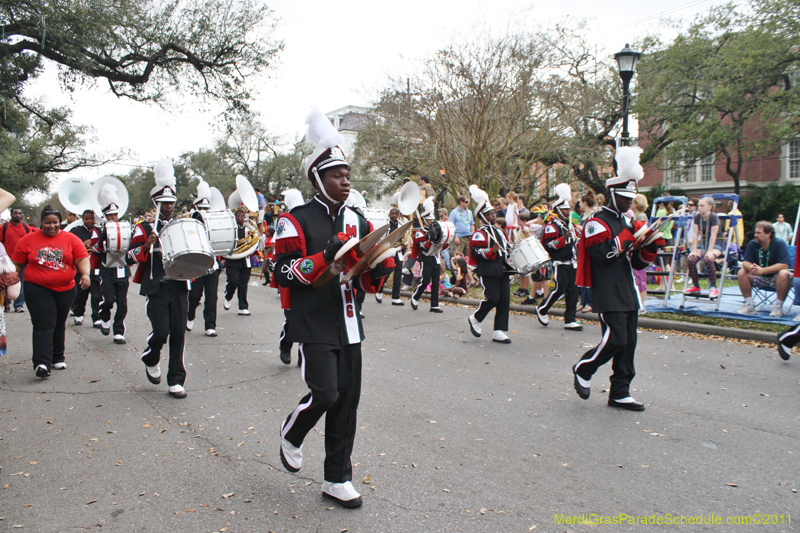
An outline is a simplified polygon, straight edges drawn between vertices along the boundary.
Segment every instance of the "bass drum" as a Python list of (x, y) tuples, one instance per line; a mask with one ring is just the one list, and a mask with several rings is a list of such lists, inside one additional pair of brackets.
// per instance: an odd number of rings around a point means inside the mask
[(509, 255), (509, 259), (512, 265), (519, 274), (524, 276), (532, 273), (548, 264), (551, 258), (537, 237), (529, 237), (518, 244), (512, 249)]
[[(371, 208), (367, 207), (362, 209), (365, 217), (368, 221), (372, 223), (373, 229), (377, 229), (389, 224), (389, 218), (388, 214), (385, 210), (378, 208)], [(387, 232), (388, 234), (388, 227)]]
[(205, 274), (214, 266), (214, 260), (205, 226), (200, 221), (190, 218), (173, 220), (159, 232), (165, 274), (171, 279), (178, 280), (192, 280)]
[(229, 255), (236, 248), (237, 242), (237, 226), (234, 215), (230, 210), (216, 211), (206, 211), (198, 210), (206, 227), (212, 254), (216, 256), (221, 255)]

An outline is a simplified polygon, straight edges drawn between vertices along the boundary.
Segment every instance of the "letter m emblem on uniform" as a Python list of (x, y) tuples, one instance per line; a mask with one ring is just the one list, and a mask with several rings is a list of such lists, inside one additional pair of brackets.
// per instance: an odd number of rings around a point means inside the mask
[(346, 224), (345, 229), (345, 233), (350, 237), (357, 237), (357, 227), (354, 225)]

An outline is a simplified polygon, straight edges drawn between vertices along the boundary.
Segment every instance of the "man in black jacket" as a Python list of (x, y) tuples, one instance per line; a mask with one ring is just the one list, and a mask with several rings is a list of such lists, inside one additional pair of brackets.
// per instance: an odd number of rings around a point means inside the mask
[(622, 147), (617, 149), (617, 176), (607, 180), (609, 197), (606, 205), (585, 223), (579, 250), (578, 285), (592, 288), (593, 306), (601, 320), (602, 340), (598, 346), (587, 351), (573, 368), (575, 390), (582, 399), (588, 399), (590, 394), (590, 380), (599, 367), (613, 359), (608, 406), (635, 411), (644, 411), (646, 406), (630, 397), (630, 383), (635, 375), (634, 356), (637, 340), (638, 310), (642, 304), (635, 286), (632, 269), (645, 269), (656, 257), (657, 249), (663, 245), (663, 238), (643, 247), (634, 247), (633, 228), (623, 214), (629, 210), (636, 193), (636, 183), (644, 175), (639, 160), (640, 148)]
[(484, 297), (474, 314), (467, 317), (472, 335), (481, 337), (481, 323), (493, 307), (495, 311), (494, 328), (492, 341), (510, 345), (511, 340), (507, 335), (509, 320), (510, 298), (510, 275), (514, 271), (507, 263), (510, 246), (503, 232), (495, 227), (496, 213), (486, 196), (472, 194), (478, 204), (475, 213), (475, 219), (484, 221), (484, 225), (472, 234), (469, 245), (469, 264), (475, 268), (475, 274), (480, 277)]
[[(99, 272), (100, 264), (100, 256), (91, 249), (92, 236), (96, 228), (95, 223), (95, 214), (90, 208), (81, 213), (83, 225), (76, 226), (70, 231), (83, 241), (90, 255), (90, 273), (91, 285), (87, 290), (79, 287), (75, 298), (73, 302), (71, 311), (74, 316), (74, 324), (80, 326), (83, 322), (87, 299), (90, 299), (91, 317), (94, 327), (101, 328), (101, 321), (99, 317), (101, 296)], [(79, 272), (76, 277), (76, 285), (80, 276)]]
[[(238, 314), (247, 316), (251, 314), (248, 308), (247, 293), (252, 264), (251, 257), (248, 256), (240, 259), (225, 259), (225, 266), (227, 282), (225, 290), (223, 307), (226, 311), (230, 309), (234, 293), (238, 293)], [(238, 208), (235, 214), (237, 226), (237, 244), (249, 234), (250, 230), (245, 224), (245, 213), (244, 208)]]
[(169, 359), (167, 376), (168, 392), (173, 398), (184, 398), (188, 395), (185, 390), (186, 369), (184, 363), (185, 337), (188, 303), (188, 282), (165, 278), (162, 250), (158, 234), (171, 221), (176, 201), (174, 172), (170, 161), (163, 159), (156, 165), (156, 187), (151, 190), (151, 198), (158, 209), (154, 223), (143, 222), (136, 226), (131, 242), (130, 256), (138, 265), (133, 281), (141, 284), (140, 294), (146, 297), (146, 312), (153, 330), (147, 338), (147, 346), (141, 356), (142, 361), (146, 367), (146, 377), (152, 384), (159, 384), (161, 380), (160, 358), (163, 345), (169, 341)]
[(576, 240), (568, 221), (570, 213), (571, 190), (568, 184), (560, 184), (555, 187), (559, 198), (553, 202), (552, 207), (554, 215), (545, 225), (542, 231), (541, 241), (551, 258), (554, 270), (553, 275), (555, 283), (555, 288), (536, 309), (538, 321), (544, 326), (549, 325), (548, 311), (554, 303), (564, 296), (566, 307), (564, 317), (564, 328), (573, 331), (583, 331), (583, 326), (575, 320), (579, 294), (579, 290), (575, 282), (576, 276), (574, 247)]
[(358, 507), (363, 501), (352, 483), (352, 452), (357, 425), (356, 416), (361, 387), (361, 342), (364, 337), (354, 292), (355, 286), (371, 294), (381, 289), (385, 276), (395, 268), (391, 257), (343, 285), (339, 281), (339, 276), (317, 287), (313, 286), (314, 281), (332, 262), (336, 272), (341, 273), (353, 261), (352, 250), (337, 260), (335, 255), (350, 238), (361, 239), (369, 233), (369, 224), (361, 215), (344, 204), (350, 192), (350, 168), (339, 145), (344, 142), (321, 112), (316, 109), (309, 118), (309, 138), (325, 138), (305, 164), (306, 175), (319, 193), (307, 203), (281, 215), (276, 222), (275, 242), (276, 258), (275, 278), (278, 284), (291, 292), (291, 319), (288, 324), (288, 341), (300, 343), (302, 374), (309, 392), (281, 425), (280, 459), (289, 472), (299, 472), (303, 461), (302, 447), (305, 437), (325, 414), (325, 450), (323, 494), (345, 507)]

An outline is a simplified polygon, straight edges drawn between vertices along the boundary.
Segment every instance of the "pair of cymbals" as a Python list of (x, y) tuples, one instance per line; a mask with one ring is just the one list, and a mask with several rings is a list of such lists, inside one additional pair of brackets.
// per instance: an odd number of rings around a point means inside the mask
[(337, 265), (338, 260), (351, 249), (355, 249), (358, 260), (355, 265), (342, 276), (341, 283), (346, 283), (367, 269), (373, 261), (400, 241), (413, 223), (409, 221), (384, 237), (388, 228), (387, 224), (375, 230), (359, 241), (354, 238), (347, 242), (338, 252), (334, 260), (317, 278), (313, 284), (314, 287), (318, 287), (326, 283), (342, 272), (341, 267)]

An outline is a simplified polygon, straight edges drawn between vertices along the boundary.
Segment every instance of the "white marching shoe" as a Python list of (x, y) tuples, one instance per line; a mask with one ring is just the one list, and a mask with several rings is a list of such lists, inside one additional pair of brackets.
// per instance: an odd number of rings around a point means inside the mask
[(281, 425), (281, 439), (280, 456), (282, 464), (289, 472), (296, 473), (302, 468), (303, 457), (302, 452), (302, 444), (300, 447), (296, 447), (282, 436), (285, 423), (285, 420)]
[(187, 397), (187, 393), (182, 385), (177, 384), (169, 386), (168, 391), (171, 396), (177, 398), (183, 398)]
[(492, 340), (495, 342), (506, 344), (511, 344), (511, 339), (507, 336), (505, 332), (500, 330), (494, 330)]
[(322, 487), (323, 495), (336, 501), (344, 507), (351, 508), (360, 506), (363, 502), (360, 494), (355, 489), (351, 481), (343, 483), (332, 483), (324, 480)]
[(194, 322), (193, 320), (187, 320), (186, 326), (186, 330), (188, 331), (192, 331)]
[(481, 325), (479, 321), (473, 316), (475, 315), (471, 315), (467, 318), (469, 323), (471, 332), (475, 337), (480, 337), (482, 332), (481, 331)]

